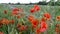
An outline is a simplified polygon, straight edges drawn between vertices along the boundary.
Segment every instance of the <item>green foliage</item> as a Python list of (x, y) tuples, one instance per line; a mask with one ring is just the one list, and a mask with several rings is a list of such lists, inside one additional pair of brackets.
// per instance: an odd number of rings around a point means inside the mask
[[(16, 24), (18, 20), (23, 21), (25, 21), (25, 23), (29, 26), (32, 26), (28, 24), (30, 24), (26, 18), (26, 17), (18, 19), (14, 17), (9, 16), (9, 15), (11, 11), (11, 9), (9, 9), (14, 6), (14, 7), (23, 8), (24, 10), (25, 13), (26, 11), (26, 15), (31, 14), (30, 12), (29, 11), (32, 6), (33, 8), (33, 5), (12, 5), (11, 4), (9, 8), (9, 6), (10, 5), (2, 5), (4, 4), (1, 5), (0, 3), (0, 6), (2, 6), (0, 9), (0, 19), (4, 17), (9, 19), (13, 19), (11, 18), (15, 19), (15, 23), (11, 25), (11, 24), (6, 25), (2, 25), (2, 28), (0, 28), (0, 31), (2, 31), (6, 34), (18, 34), (18, 31), (16, 29)], [(47, 30), (48, 31), (46, 31), (41, 34), (47, 34), (45, 33), (51, 34), (55, 34), (56, 33), (55, 30), (55, 24), (57, 23), (55, 19), (56, 16), (59, 15), (60, 15), (60, 6), (47, 6), (49, 5), (45, 6), (39, 5), (41, 9), (40, 11), (33, 13), (32, 14), (33, 14), (35, 18), (41, 18), (42, 17), (41, 14), (42, 16), (44, 12), (49, 12), (51, 14), (51, 18), (52, 22), (47, 21), (47, 23), (49, 27)], [(26, 31), (22, 31), (22, 34), (30, 34), (31, 30), (29, 27)], [(3, 12), (2, 14), (3, 10), (6, 10), (4, 9), (8, 10), (8, 13), (7, 14), (3, 14)], [(60, 2), (55, 3), (58, 5), (60, 4)], [(12, 26), (12, 28), (9, 27)], [(48, 24), (51, 23), (53, 24)], [(59, 23), (60, 23), (60, 22), (59, 21)], [(11, 31), (11, 29), (12, 29), (12, 30)], [(24, 23), (24, 22), (23, 22), (23, 23)]]

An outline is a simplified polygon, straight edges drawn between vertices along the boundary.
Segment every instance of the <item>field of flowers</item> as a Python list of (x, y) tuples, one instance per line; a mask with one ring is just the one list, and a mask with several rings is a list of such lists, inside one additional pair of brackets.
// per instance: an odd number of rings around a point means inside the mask
[(4, 4), (0, 4), (0, 34), (60, 34), (60, 6), (55, 6), (41, 5), (12, 5)]

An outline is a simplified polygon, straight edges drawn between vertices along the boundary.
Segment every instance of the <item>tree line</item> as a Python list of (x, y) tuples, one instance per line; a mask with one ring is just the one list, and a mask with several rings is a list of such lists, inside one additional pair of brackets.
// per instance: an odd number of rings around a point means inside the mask
[[(43, 1), (43, 2), (34, 3), (24, 4), (25, 5), (31, 5), (35, 4), (42, 5), (47, 5), (56, 6), (54, 5), (59, 6), (60, 6), (60, 2), (56, 1), (58, 2), (50, 2), (52, 1), (48, 2)], [(18, 5), (22, 4), (18, 2), (18, 3), (13, 4), (15, 3), (8, 3), (11, 4)]]

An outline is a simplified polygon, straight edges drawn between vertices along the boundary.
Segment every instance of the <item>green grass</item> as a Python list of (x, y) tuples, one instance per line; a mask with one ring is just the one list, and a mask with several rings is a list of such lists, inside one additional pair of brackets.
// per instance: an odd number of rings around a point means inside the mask
[[(40, 10), (40, 11), (33, 13), (32, 13), (34, 17), (39, 19), (40, 18), (41, 18), (43, 13), (45, 12), (49, 12), (51, 15), (51, 19), (49, 19), (53, 22), (47, 21), (47, 23), (49, 27), (46, 31), (41, 34), (55, 34), (56, 33), (55, 30), (55, 24), (60, 23), (60, 21), (56, 21), (55, 17), (58, 15), (60, 15), (60, 6), (53, 6), (43, 5), (39, 5), (41, 9)], [(14, 34), (17, 34), (15, 33), (19, 34), (17, 33), (19, 32), (15, 30), (15, 26), (16, 24), (18, 19), (15, 18), (13, 17), (10, 17), (9, 15), (12, 10), (11, 6), (12, 7), (14, 7), (23, 8), (23, 9), (26, 14), (27, 15), (31, 14), (29, 11), (31, 7), (32, 9), (33, 5), (8, 5), (0, 4), (1, 8), (0, 6), (0, 18), (4, 18), (3, 17), (10, 19), (14, 18), (14, 19), (15, 19), (15, 24), (13, 25), (10, 24), (11, 27), (12, 26), (14, 27), (12, 29), (13, 31), (11, 31), (10, 30), (11, 30), (10, 27), (6, 28), (8, 26), (10, 25), (2, 25), (4, 26), (1, 28), (0, 27), (0, 31), (2, 31), (6, 34), (8, 33), (5, 31), (6, 30), (10, 32), (9, 33), (12, 34), (13, 32), (14, 31), (14, 32)], [(2, 14), (3, 10), (8, 10), (8, 13), (7, 14), (3, 14), (3, 12)], [(19, 19), (21, 22), (22, 19), (26, 19), (26, 17)], [(29, 24), (27, 20), (25, 23)], [(26, 32), (24, 33), (25, 34), (26, 34)], [(30, 31), (30, 30), (29, 29), (29, 31)], [(27, 34), (28, 34), (29, 33), (27, 33)], [(7, 30), (7, 29), (8, 29), (8, 30)]]

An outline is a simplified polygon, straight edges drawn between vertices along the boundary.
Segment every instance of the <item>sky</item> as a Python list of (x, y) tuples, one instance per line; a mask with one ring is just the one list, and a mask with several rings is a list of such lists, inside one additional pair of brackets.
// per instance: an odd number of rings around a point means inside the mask
[[(40, 1), (44, 1), (42, 0), (0, 0), (0, 3), (19, 3), (17, 2), (22, 3), (24, 4), (25, 3), (38, 3)], [(49, 2), (51, 0), (46, 0), (46, 2)], [(58, 0), (54, 0), (56, 1)]]

